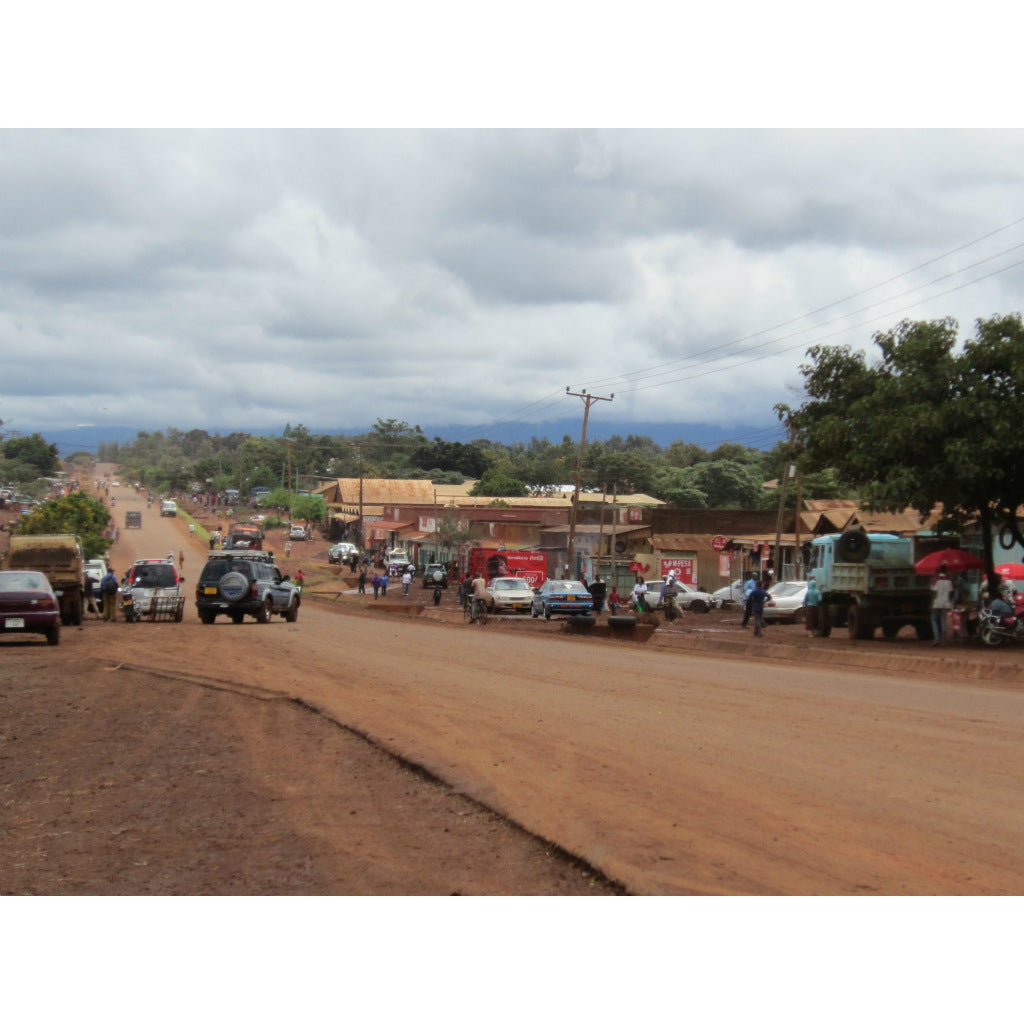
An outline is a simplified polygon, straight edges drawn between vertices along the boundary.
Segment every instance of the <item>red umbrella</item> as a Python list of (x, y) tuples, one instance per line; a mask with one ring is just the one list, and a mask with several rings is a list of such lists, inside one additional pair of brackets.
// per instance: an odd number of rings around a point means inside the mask
[(995, 572), (999, 575), (1007, 579), (1020, 580), (1024, 580), (1024, 564), (1018, 563), (1007, 563), (995, 567)]
[(943, 564), (949, 572), (956, 573), (983, 567), (982, 559), (968, 550), (957, 548), (949, 548), (930, 553), (915, 564), (915, 572), (919, 575), (930, 575), (936, 573)]

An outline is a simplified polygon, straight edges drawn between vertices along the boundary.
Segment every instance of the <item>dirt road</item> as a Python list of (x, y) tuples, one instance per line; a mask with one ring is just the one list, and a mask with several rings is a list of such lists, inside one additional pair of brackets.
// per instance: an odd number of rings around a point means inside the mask
[[(200, 625), (191, 606), (183, 623), (87, 624), (81, 631), (66, 629), (60, 647), (3, 645), (5, 707), (60, 680), (60, 696), (13, 740), (4, 716), (4, 782), (5, 862), (19, 865), (3, 891), (522, 892), (743, 893), (1013, 893), (1024, 892), (1024, 713), (1018, 652), (934, 651), (915, 642), (853, 645), (834, 638), (813, 642), (781, 626), (759, 645), (727, 614), (693, 617), (644, 644), (564, 634), (557, 622), (494, 619), (484, 628), (462, 626), (449, 594), (437, 610), (418, 592), (404, 600), (428, 606), (417, 616), (350, 595), (305, 601), (297, 623)], [(184, 549), (190, 592), (204, 553), (179, 521), (147, 517), (144, 531), (123, 531), (116, 562)], [(438, 779), (432, 820), (421, 802), (433, 783), (393, 764), (399, 781), (387, 784), (340, 749), (351, 741), (372, 761), (386, 751)], [(341, 591), (311, 548), (292, 558), (318, 571), (323, 593)], [(457, 843), (475, 820), (481, 833), (464, 847)], [(66, 827), (82, 807), (95, 816)], [(405, 861), (431, 869), (416, 879)], [(547, 842), (580, 860), (562, 860)], [(44, 758), (59, 742), (60, 758)]]

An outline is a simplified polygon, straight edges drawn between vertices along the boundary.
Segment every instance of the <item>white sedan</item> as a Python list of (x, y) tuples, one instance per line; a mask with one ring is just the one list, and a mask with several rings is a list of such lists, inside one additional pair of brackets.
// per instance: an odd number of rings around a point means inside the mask
[[(717, 606), (716, 598), (710, 593), (703, 591), (692, 585), (676, 580), (679, 592), (675, 601), (678, 607), (697, 613), (706, 613), (712, 608)], [(647, 582), (648, 591), (646, 600), (647, 606), (653, 610), (661, 608), (661, 591), (666, 580), (655, 580)]]
[(526, 580), (518, 577), (498, 577), (491, 580), (487, 586), (487, 593), (491, 600), (490, 604), (493, 612), (498, 613), (506, 612), (514, 614), (526, 614), (530, 611), (534, 593), (533, 589)]
[(783, 622), (796, 623), (805, 621), (806, 610), (803, 604), (807, 589), (807, 581), (781, 581), (769, 588), (763, 611), (764, 622)]

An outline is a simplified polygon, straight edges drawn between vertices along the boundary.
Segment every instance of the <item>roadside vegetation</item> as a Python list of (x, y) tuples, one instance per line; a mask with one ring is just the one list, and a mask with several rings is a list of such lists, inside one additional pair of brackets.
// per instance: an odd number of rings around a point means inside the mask
[[(217, 492), (236, 487), (245, 499), (252, 487), (269, 486), (273, 494), (262, 502), (267, 508), (289, 508), (293, 520), (316, 520), (317, 515), (294, 503), (317, 477), (428, 479), (438, 484), (480, 480), (475, 493), (497, 498), (553, 491), (574, 479), (578, 442), (566, 434), (558, 445), (545, 438), (509, 445), (481, 439), (466, 444), (427, 438), (418, 427), (394, 420), (378, 420), (370, 432), (359, 435), (314, 434), (301, 425), (287, 427), (281, 437), (209, 434), (205, 430), (141, 432), (131, 443), (102, 445), (98, 452), (99, 461), (120, 463), (123, 476), (158, 492), (187, 490), (195, 481)], [(761, 485), (782, 475), (791, 455), (786, 443), (767, 452), (729, 442), (710, 451), (679, 440), (664, 448), (642, 434), (587, 443), (581, 483), (586, 490), (649, 494), (680, 508), (777, 508), (778, 496)], [(840, 497), (834, 475), (826, 469), (805, 479), (803, 493), (807, 497)]]

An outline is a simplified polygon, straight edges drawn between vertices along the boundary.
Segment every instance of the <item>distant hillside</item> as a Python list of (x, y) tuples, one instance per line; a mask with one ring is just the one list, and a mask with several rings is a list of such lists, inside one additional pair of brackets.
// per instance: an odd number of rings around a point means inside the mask
[[(588, 440), (604, 440), (615, 435), (625, 437), (631, 435), (650, 437), (656, 444), (666, 447), (678, 440), (710, 450), (725, 442), (735, 442), (751, 448), (768, 450), (784, 437), (780, 425), (737, 425), (727, 428), (704, 424), (670, 423), (621, 423), (593, 417), (588, 425)], [(472, 426), (445, 424), (420, 424), (424, 434), (431, 440), (435, 437), (465, 443), (483, 438), (502, 444), (529, 443), (533, 438), (546, 439), (557, 445), (567, 433), (574, 441), (579, 437), (582, 419), (576, 418), (535, 423), (502, 422)], [(42, 432), (47, 442), (57, 444), (59, 453), (64, 457), (76, 451), (94, 452), (103, 443), (123, 444), (134, 441), (141, 429), (151, 433), (167, 428), (141, 428), (122, 425), (80, 427)], [(241, 432), (264, 436), (279, 436), (284, 428), (232, 426), (204, 427), (208, 433), (224, 435)], [(372, 430), (370, 425), (361, 430), (304, 424), (314, 434), (361, 434)], [(171, 424), (183, 432), (193, 429), (191, 424)]]

